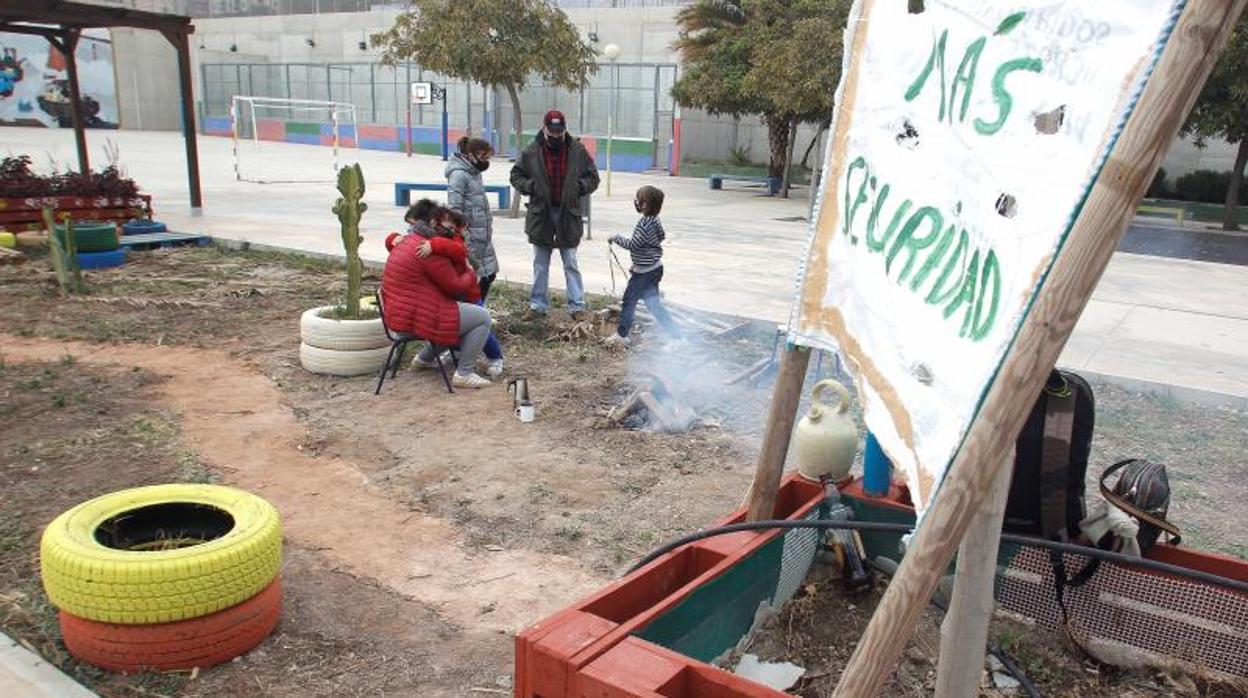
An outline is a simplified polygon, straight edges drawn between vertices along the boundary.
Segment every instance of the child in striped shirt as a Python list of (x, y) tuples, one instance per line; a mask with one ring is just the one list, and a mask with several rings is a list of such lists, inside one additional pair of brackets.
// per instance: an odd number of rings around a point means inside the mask
[(661, 301), (659, 287), (663, 276), (662, 249), (665, 233), (658, 216), (663, 204), (664, 194), (659, 188), (644, 185), (637, 191), (634, 203), (636, 211), (642, 215), (630, 238), (617, 234), (607, 241), (629, 251), (632, 263), (630, 277), (623, 296), (617, 332), (605, 339), (605, 343), (610, 346), (625, 346), (634, 321), (636, 306), (639, 300), (644, 300), (648, 309), (669, 334), (679, 337), (679, 331)]

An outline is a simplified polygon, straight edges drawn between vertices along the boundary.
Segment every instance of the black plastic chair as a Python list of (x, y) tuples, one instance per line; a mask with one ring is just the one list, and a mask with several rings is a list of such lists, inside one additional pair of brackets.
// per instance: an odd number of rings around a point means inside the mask
[[(380, 372), (378, 381), (375, 391), (375, 395), (379, 395), (388, 371), (391, 378), (395, 378), (403, 357), (404, 349), (409, 342), (418, 341), (428, 341), (412, 333), (391, 331), (385, 321), (383, 301), (380, 290), (374, 294), (385, 334), (391, 342), (391, 347), (387, 359)], [(434, 349), (435, 360), (448, 392), (453, 394), (453, 389), (438, 347), (430, 342), (430, 346)], [(452, 347), (452, 359), (456, 358)]]

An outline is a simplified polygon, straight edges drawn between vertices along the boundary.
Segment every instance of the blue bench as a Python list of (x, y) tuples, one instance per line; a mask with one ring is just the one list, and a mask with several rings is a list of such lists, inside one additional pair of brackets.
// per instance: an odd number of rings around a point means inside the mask
[(781, 184), (781, 179), (777, 177), (722, 174), (713, 174), (708, 177), (709, 188), (712, 190), (722, 190), (724, 181), (734, 181), (762, 185), (766, 187), (768, 194), (772, 196), (776, 195), (780, 192)]
[[(411, 191), (446, 191), (449, 186), (445, 183), (416, 183), (396, 182), (394, 186), (394, 198), (396, 206), (410, 206)], [(499, 200), (499, 209), (506, 209), (510, 207), (511, 197), (511, 187), (507, 185), (487, 185), (483, 186), (487, 193), (497, 193)]]

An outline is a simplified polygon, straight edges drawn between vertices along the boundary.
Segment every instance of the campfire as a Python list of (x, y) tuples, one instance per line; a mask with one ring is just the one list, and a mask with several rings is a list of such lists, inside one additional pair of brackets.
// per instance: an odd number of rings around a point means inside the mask
[(639, 388), (635, 387), (620, 404), (611, 410), (608, 415), (608, 421), (632, 429), (649, 430), (667, 433), (684, 433), (701, 423), (695, 411), (680, 401), (664, 381), (657, 376), (647, 375)]

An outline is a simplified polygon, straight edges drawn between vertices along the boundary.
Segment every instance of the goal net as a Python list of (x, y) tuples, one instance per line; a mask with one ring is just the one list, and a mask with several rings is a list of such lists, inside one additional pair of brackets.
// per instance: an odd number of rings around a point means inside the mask
[[(233, 96), (230, 113), (233, 141), (233, 162), (237, 180), (259, 183), (303, 183), (336, 181), (341, 148), (357, 147), (355, 105), (343, 102), (248, 96)], [(295, 148), (284, 145), (290, 143), (320, 146), (316, 148)]]

